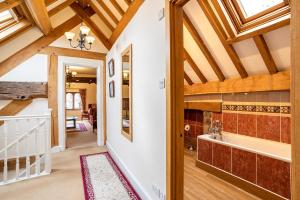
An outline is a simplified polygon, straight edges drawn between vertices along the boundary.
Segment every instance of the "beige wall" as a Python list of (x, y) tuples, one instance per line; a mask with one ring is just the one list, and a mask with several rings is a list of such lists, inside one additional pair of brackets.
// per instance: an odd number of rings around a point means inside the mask
[[(86, 89), (86, 106), (85, 110), (87, 110), (88, 104), (96, 104), (96, 89), (97, 85), (96, 84), (80, 83), (72, 83), (70, 88), (67, 88), (66, 91), (69, 92), (79, 92), (79, 89)], [(75, 116), (79, 118), (81, 117), (81, 110), (67, 110), (67, 116)]]

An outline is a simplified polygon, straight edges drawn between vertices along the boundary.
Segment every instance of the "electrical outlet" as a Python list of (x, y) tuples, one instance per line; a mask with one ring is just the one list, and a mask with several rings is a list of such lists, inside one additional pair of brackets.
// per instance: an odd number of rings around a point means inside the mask
[(152, 188), (155, 194), (158, 198), (160, 200), (166, 200), (166, 196), (165, 195), (157, 186), (153, 185), (152, 184)]

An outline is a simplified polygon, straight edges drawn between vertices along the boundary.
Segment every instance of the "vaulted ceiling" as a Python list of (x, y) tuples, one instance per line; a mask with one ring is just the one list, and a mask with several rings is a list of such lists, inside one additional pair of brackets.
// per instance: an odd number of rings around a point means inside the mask
[(276, 74), (277, 72), (289, 70), (290, 66), (290, 31), (289, 20), (290, 16), (288, 15), (281, 21), (274, 25), (260, 29), (249, 34), (241, 34), (230, 37), (230, 27), (228, 20), (224, 14), (224, 11), (217, 6), (220, 0), (190, 0), (184, 7), (184, 46), (185, 50), (184, 57), (185, 61), (184, 65), (185, 71), (185, 84), (193, 86), (203, 83), (214, 81), (218, 81), (222, 82), (227, 79), (238, 78), (246, 78), (253, 75), (270, 74)]

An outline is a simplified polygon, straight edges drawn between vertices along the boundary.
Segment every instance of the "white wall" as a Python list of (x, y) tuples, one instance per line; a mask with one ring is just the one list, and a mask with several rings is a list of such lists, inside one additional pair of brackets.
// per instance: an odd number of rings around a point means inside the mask
[[(164, 7), (164, 0), (153, 0), (149, 1), (145, 1), (139, 10), (108, 54), (107, 61), (114, 57), (115, 61), (115, 75), (111, 78), (107, 75), (107, 82), (106, 89), (111, 80), (115, 81), (115, 87), (116, 94), (115, 98), (109, 98), (109, 94), (107, 89), (107, 145), (110, 151), (125, 173), (131, 180), (134, 186), (141, 195), (143, 199), (158, 199), (153, 190), (153, 186), (158, 187), (164, 194), (166, 190), (166, 90), (159, 88), (159, 81), (163, 79), (166, 75), (166, 59), (165, 54), (166, 48), (165, 33), (165, 20), (159, 21), (158, 16), (159, 11)], [(120, 94), (121, 88), (120, 78), (121, 74), (121, 52), (131, 44), (133, 45), (132, 52), (133, 57), (132, 76), (133, 80), (132, 82), (133, 106), (132, 110), (133, 118), (133, 141), (131, 142), (124, 137), (121, 133), (121, 98)]]

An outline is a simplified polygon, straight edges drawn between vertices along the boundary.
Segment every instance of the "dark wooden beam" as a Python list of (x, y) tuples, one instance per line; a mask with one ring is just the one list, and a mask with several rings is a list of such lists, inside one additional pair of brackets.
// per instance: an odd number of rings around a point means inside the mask
[(184, 24), (187, 29), (200, 49), (212, 68), (216, 75), (220, 81), (224, 81), (225, 79), (225, 77), (223, 73), (212, 55), (204, 42), (194, 26), (186, 14), (184, 12), (183, 18)]
[(277, 66), (276, 65), (271, 54), (266, 42), (262, 34), (257, 36), (256, 35), (253, 39), (261, 55), (268, 70), (270, 74), (274, 74), (278, 72)]
[(188, 75), (184, 72), (184, 78), (187, 82), (189, 85), (193, 85), (193, 82)]
[(43, 49), (63, 35), (66, 32), (72, 29), (82, 22), (78, 16), (75, 16), (73, 17), (56, 28), (48, 35), (42, 37), (31, 44), (25, 47), (16, 53), (0, 63), (0, 77), (2, 76), (31, 57), (36, 54)]
[(27, 82), (0, 82), (0, 100), (22, 100), (36, 98), (47, 98), (48, 96), (48, 85), (47, 83)]
[(206, 83), (207, 81), (206, 77), (203, 74), (200, 70), (198, 66), (196, 64), (192, 58), (186, 50), (185, 48), (184, 51), (184, 58), (189, 64), (192, 68), (198, 77), (201, 81), (202, 83)]
[(125, 13), (121, 6), (119, 4), (116, 0), (112, 0), (110, 1), (112, 4), (120, 14), (121, 15), (123, 16)]
[(97, 0), (97, 1), (99, 4), (108, 15), (114, 22), (116, 24), (120, 23), (119, 22), (119, 21), (112, 11), (110, 10), (104, 2), (103, 0)]
[(114, 31), (114, 27), (113, 26), (102, 13), (95, 4), (91, 1), (90, 4), (92, 8), (96, 13), (98, 16), (105, 24), (111, 31)]
[(97, 80), (96, 77), (68, 77), (67, 80), (67, 82), (74, 83), (87, 83), (91, 84), (92, 83), (96, 84)]

